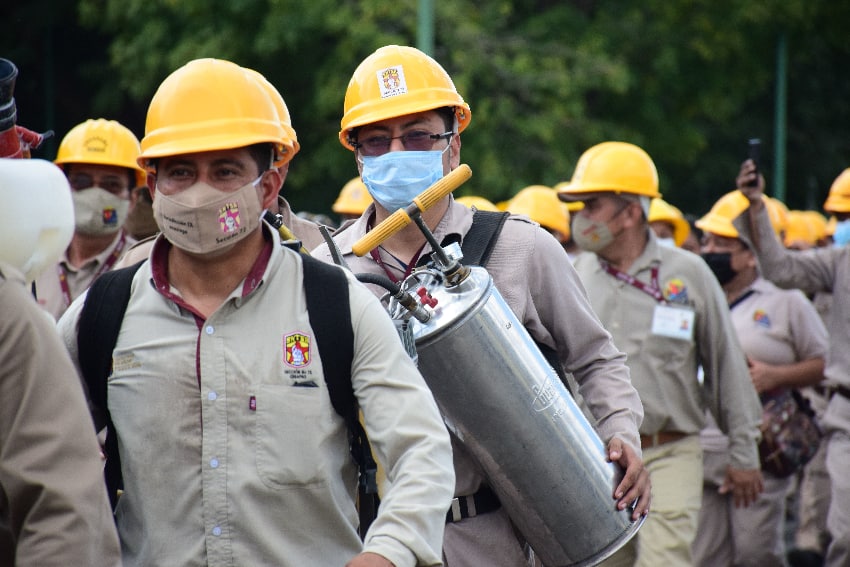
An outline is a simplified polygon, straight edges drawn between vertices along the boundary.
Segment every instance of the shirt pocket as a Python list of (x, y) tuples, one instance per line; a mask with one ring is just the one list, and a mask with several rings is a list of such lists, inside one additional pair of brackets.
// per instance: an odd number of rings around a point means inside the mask
[(323, 483), (324, 479), (321, 473), (321, 448), (324, 444), (322, 428), (317, 426), (323, 411), (327, 409), (321, 400), (322, 396), (327, 397), (327, 391), (318, 387), (300, 387), (268, 384), (262, 386), (256, 397), (256, 460), (258, 475), (266, 487), (283, 489)]

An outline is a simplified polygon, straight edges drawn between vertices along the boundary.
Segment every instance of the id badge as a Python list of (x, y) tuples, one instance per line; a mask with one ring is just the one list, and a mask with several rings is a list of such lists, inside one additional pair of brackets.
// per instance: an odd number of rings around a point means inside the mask
[(687, 340), (693, 340), (695, 313), (692, 309), (659, 304), (655, 307), (651, 331), (655, 335), (665, 336), (676, 339)]

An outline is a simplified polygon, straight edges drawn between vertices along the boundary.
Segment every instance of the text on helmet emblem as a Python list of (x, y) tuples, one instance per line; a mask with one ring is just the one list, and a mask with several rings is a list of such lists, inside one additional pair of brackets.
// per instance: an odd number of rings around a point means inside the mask
[(385, 98), (399, 95), (407, 93), (407, 87), (402, 66), (398, 65), (377, 71), (377, 77), (381, 98)]

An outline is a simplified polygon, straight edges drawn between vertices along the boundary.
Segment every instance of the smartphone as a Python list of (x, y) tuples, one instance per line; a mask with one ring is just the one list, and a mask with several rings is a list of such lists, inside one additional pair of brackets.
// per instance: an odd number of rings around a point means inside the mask
[[(757, 138), (753, 138), (748, 140), (748, 157), (752, 160), (755, 165), (755, 173), (758, 175), (760, 167), (760, 149), (761, 141)], [(758, 182), (757, 176), (749, 185), (753, 187), (757, 186)]]

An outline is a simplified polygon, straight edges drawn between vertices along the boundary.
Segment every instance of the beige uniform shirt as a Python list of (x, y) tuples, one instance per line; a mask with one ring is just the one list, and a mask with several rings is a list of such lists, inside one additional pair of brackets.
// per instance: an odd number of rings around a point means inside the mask
[(67, 288), (70, 293), (71, 300), (75, 299), (87, 289), (98, 275), (117, 266), (117, 262), (121, 257), (136, 241), (132, 238), (119, 231), (110, 245), (101, 253), (87, 261), (83, 266), (76, 268), (70, 263), (66, 253), (56, 266), (47, 268), (35, 281), (37, 296), (40, 304), (58, 320), (68, 307), (69, 303), (61, 282), (62, 277), (66, 278)]
[(77, 566), (119, 566), (120, 562), (118, 539), (103, 481), (103, 469), (99, 447), (80, 383), (74, 376), (74, 369), (48, 315), (38, 307), (19, 274), (3, 264), (0, 268), (0, 565), (24, 567)]
[[(831, 292), (833, 296), (827, 329), (829, 334), (829, 349), (826, 362), (825, 375), (827, 382), (850, 388), (850, 300), (850, 245), (839, 248), (821, 248), (802, 251), (786, 250), (778, 240), (773, 231), (766, 211), (763, 207), (756, 217), (756, 226), (751, 229), (749, 209), (736, 219), (734, 223), (740, 234), (751, 242), (759, 242), (755, 248), (763, 276), (781, 287), (789, 288), (795, 287), (809, 294), (821, 291)], [(850, 433), (850, 400), (837, 394), (833, 399), (822, 422), (826, 429), (839, 429)]]
[[(114, 372), (109, 381), (108, 403), (118, 436), (125, 491), (115, 511), (125, 565), (341, 566), (362, 550), (381, 554), (400, 566), (438, 564), (445, 516), (454, 483), (449, 440), (431, 393), (401, 346), (393, 324), (369, 291), (349, 276), (350, 308), (354, 337), (352, 380), (372, 447), (393, 483), (363, 544), (357, 535), (356, 466), (350, 457), (345, 424), (332, 407), (306, 306), (300, 255), (279, 245), (277, 234), (264, 227), (269, 244), (242, 285), (206, 321), (194, 314), (170, 287), (165, 272), (168, 243), (161, 236), (134, 278), (132, 294), (113, 358)], [(77, 301), (58, 325), (75, 359), (75, 329), (81, 304)]]
[[(578, 256), (575, 266), (588, 292), (591, 303), (605, 326), (613, 335), (615, 344), (626, 352), (632, 380), (640, 395), (646, 413), (640, 433), (650, 435), (664, 430), (696, 434), (704, 427), (706, 402), (721, 428), (730, 438), (731, 463), (735, 468), (752, 469), (759, 467), (757, 444), (761, 406), (749, 376), (745, 358), (732, 325), (724, 295), (714, 275), (700, 257), (680, 249), (659, 246), (654, 235), (647, 229), (650, 236), (645, 250), (629, 269), (628, 274), (649, 285), (653, 265), (658, 265), (658, 286), (671, 307), (693, 312), (689, 339), (653, 334), (653, 324), (661, 315), (656, 311), (662, 303), (643, 291), (611, 275), (604, 270), (595, 254), (587, 253)], [(700, 365), (704, 368), (704, 385), (698, 381), (697, 370)]]
[[(525, 218), (511, 216), (505, 223), (487, 266), (497, 288), (511, 309), (535, 340), (556, 350), (563, 367), (574, 375), (580, 387), (580, 392), (597, 422), (601, 438), (606, 442), (616, 435), (639, 450), (638, 429), (643, 413), (639, 397), (630, 383), (623, 355), (614, 345), (590, 307), (583, 289), (562, 247), (550, 234)], [(515, 565), (522, 560), (514, 531), (503, 511), (471, 518), (447, 526), (444, 552), (450, 567), (456, 559), (462, 564), (497, 565)], [(353, 273), (385, 274), (384, 269), (368, 255), (358, 258), (351, 251), (351, 246), (366, 233), (369, 219), (375, 210), (373, 204), (360, 218), (335, 233), (334, 238)], [(452, 435), (457, 483), (455, 495), (469, 495), (477, 491), (483, 478), (473, 459), (459, 441)], [(449, 235), (465, 236), (472, 224), (473, 211), (461, 204), (453, 202), (433, 233), (439, 243)], [(405, 271), (394, 258), (379, 249), (383, 261), (400, 279)], [(321, 245), (311, 253), (319, 259), (331, 261), (327, 245)], [(372, 287), (378, 296), (386, 292), (382, 288)], [(421, 254), (428, 254), (431, 250), (427, 243)]]

